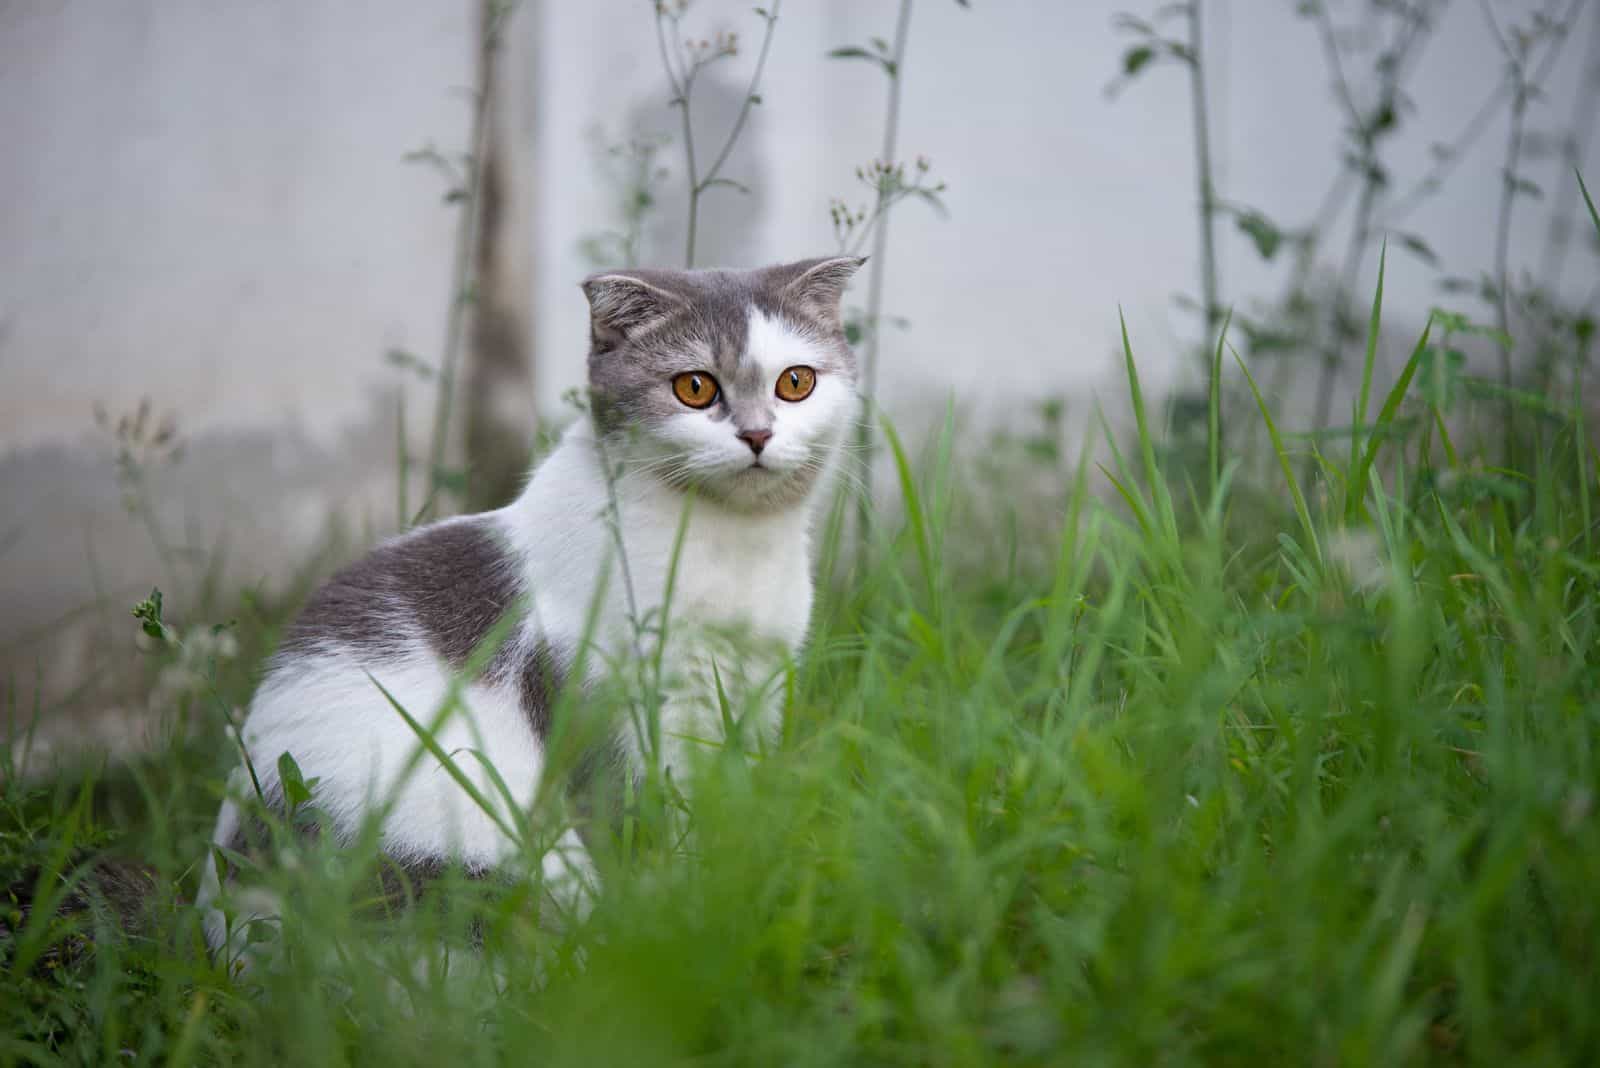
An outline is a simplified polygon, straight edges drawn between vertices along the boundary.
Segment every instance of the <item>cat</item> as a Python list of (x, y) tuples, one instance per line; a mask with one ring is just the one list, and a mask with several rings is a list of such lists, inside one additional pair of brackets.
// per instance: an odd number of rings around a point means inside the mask
[[(722, 742), (726, 690), (737, 683), (755, 694), (754, 740), (770, 744), (781, 730), (781, 705), (773, 680), (806, 640), (812, 602), (811, 529), (858, 412), (856, 359), (844, 333), (839, 302), (861, 258), (833, 256), (752, 270), (627, 270), (593, 276), (581, 284), (590, 308), (589, 404), (511, 503), (498, 510), (439, 521), (397, 536), (333, 577), (309, 599), (266, 671), (239, 733), (257, 786), (240, 768), (218, 815), (212, 839), (227, 850), (246, 849), (252, 828), (240, 795), (256, 793), (281, 812), (287, 798), (278, 760), (287, 751), (312, 791), (321, 832), (346, 843), (381, 802), (381, 850), (402, 871), (426, 873), (449, 863), (471, 873), (492, 872), (516, 846), (431, 755), (406, 774), (420, 741), (389, 699), (426, 724), (491, 631), (504, 638), (436, 734), (446, 754), (474, 750), (494, 766), (519, 808), (526, 810), (540, 787), (554, 696), (581, 660), (579, 691), (639, 651), (640, 619), (659, 619), (671, 584), (670, 617), (660, 661), (670, 667), (655, 745), (632, 723), (606, 724), (602, 773), (641, 777), (652, 759), (681, 779), (701, 741)], [(215, 855), (204, 862), (200, 904), (213, 951), (234, 944), (246, 921), (273, 916), (277, 903), (234, 887), (227, 916), (219, 899), (230, 875)], [(542, 859), (545, 881), (580, 909), (595, 891), (595, 875), (581, 836), (569, 826)], [(502, 797), (476, 759), (456, 763), (489, 799)], [(737, 663), (726, 642), (729, 633), (741, 635)]]

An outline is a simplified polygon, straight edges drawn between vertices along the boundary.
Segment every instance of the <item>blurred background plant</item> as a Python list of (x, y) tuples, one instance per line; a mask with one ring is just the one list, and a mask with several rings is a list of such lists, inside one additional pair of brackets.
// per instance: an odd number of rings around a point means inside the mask
[[(1210, 79), (1202, 29), (1206, 23), (1204, 3), (1163, 4), (1150, 16), (1120, 15), (1116, 22), (1130, 41), (1107, 93), (1117, 97), (1131, 83), (1166, 64), (1181, 67), (1188, 76), (1200, 233), (1199, 298), (1176, 297), (1205, 324), (1196, 353), (1201, 367), (1210, 368), (1220, 322), (1229, 317), (1241, 351), (1271, 365), (1264, 373), (1268, 396), (1295, 398), (1309, 405), (1306, 437), (1320, 439), (1363, 434), (1366, 429), (1335, 419), (1339, 405), (1348, 402), (1366, 331), (1360, 292), (1380, 245), (1390, 245), (1437, 274), (1445, 267), (1426, 239), (1404, 228), (1406, 220), (1440, 192), (1485, 131), (1504, 120), (1507, 136), (1493, 226), (1493, 261), (1476, 276), (1444, 275), (1436, 282), (1443, 301), (1475, 295), (1492, 316), (1497, 333), (1472, 332), (1493, 344), (1427, 354), (1430, 367), (1451, 367), (1471, 391), (1500, 395), (1508, 445), (1518, 440), (1514, 423), (1535, 381), (1546, 393), (1564, 364), (1568, 382), (1584, 373), (1588, 316), (1580, 308), (1594, 305), (1594, 290), (1573, 309), (1559, 297), (1567, 248), (1586, 232), (1574, 229), (1577, 198), (1570, 176), (1592, 137), (1595, 109), (1577, 103), (1566, 117), (1545, 108), (1540, 118), (1557, 126), (1529, 137), (1529, 103), (1545, 97), (1548, 80), (1570, 40), (1590, 37), (1578, 101), (1600, 84), (1600, 21), (1581, 22), (1588, 9), (1583, 0), (1556, 0), (1523, 6), (1477, 2), (1476, 12), (1503, 57), (1504, 69), (1458, 132), (1430, 146), (1427, 165), (1407, 175), (1390, 157), (1389, 147), (1415, 137), (1423, 118), (1412, 86), (1443, 16), (1465, 6), (1444, 0), (1300, 3), (1295, 12), (1314, 30), (1333, 102), (1340, 115), (1338, 165), (1310, 218), (1293, 226), (1219, 192), (1211, 160)], [(1517, 279), (1509, 266), (1519, 204), (1546, 195), (1523, 171), (1532, 150), (1559, 154), (1569, 164), (1557, 175), (1567, 204), (1550, 215), (1540, 274)], [(1263, 262), (1276, 265), (1277, 293), (1226, 294), (1218, 268), (1216, 222), (1227, 217)], [(1205, 421), (1208, 392), (1228, 384), (1205, 383), (1176, 391), (1169, 409), (1175, 456), (1196, 455), (1184, 444)], [(1515, 308), (1534, 306), (1520, 346), (1511, 339)], [(1469, 362), (1495, 361), (1499, 383), (1466, 372)], [(1387, 378), (1400, 369), (1379, 362), (1378, 373)], [(1459, 415), (1450, 401), (1441, 412)]]

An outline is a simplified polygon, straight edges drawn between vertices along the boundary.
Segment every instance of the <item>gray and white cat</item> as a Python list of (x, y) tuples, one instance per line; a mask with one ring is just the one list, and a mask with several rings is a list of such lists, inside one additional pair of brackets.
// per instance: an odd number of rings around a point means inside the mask
[[(433, 757), (404, 774), (420, 743), (375, 682), (422, 723), (430, 721), (472, 652), (506, 614), (525, 606), (512, 632), (436, 735), (445, 753), (474, 749), (492, 764), (521, 808), (531, 805), (543, 773), (553, 694), (581, 657), (591, 681), (636, 649), (636, 619), (660, 614), (672, 571), (671, 621), (663, 661), (674, 668), (661, 715), (659, 760), (682, 773), (695, 739), (721, 739), (722, 726), (712, 669), (716, 634), (737, 630), (765, 652), (741, 676), (769, 680), (804, 642), (812, 603), (810, 544), (815, 501), (858, 413), (855, 358), (843, 334), (839, 308), (842, 292), (861, 259), (816, 259), (751, 271), (634, 270), (593, 276), (583, 284), (591, 310), (590, 408), (535, 470), (521, 496), (500, 510), (441, 521), (389, 540), (314, 593), (266, 671), (241, 731), (266, 801), (282, 807), (279, 756), (289, 751), (313, 789), (325, 832), (347, 841), (382, 802), (382, 850), (397, 865), (419, 871), (454, 862), (469, 871), (492, 871), (514, 845)], [(592, 885), (592, 870), (579, 837), (568, 828), (542, 861), (548, 881), (580, 888)], [(215, 860), (206, 860), (200, 900), (213, 949), (229, 941)], [(647, 765), (646, 743), (630, 723), (610, 725), (621, 774), (640, 775)], [(244, 845), (243, 809), (230, 799), (219, 812), (213, 840), (230, 849)], [(780, 726), (781, 706), (768, 684), (756, 729), (771, 740)], [(501, 796), (476, 760), (457, 763), (492, 800)], [(616, 532), (605, 518), (615, 499)], [(233, 789), (251, 789), (237, 772)]]

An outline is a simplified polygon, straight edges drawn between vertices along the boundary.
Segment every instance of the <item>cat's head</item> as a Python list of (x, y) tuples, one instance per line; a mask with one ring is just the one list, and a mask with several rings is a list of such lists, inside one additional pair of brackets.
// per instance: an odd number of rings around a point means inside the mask
[(855, 256), (808, 260), (750, 271), (627, 270), (596, 275), (582, 283), (591, 308), (591, 343), (588, 370), (597, 428), (616, 445), (624, 466), (744, 511), (784, 508), (805, 499), (857, 416), (856, 359), (844, 335), (840, 314), (841, 293), (863, 260)]

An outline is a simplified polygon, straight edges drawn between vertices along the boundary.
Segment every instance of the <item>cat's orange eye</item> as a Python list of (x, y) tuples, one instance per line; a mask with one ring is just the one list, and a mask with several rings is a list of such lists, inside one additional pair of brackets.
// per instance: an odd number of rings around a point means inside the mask
[(711, 376), (703, 372), (686, 372), (676, 376), (672, 381), (673, 392), (679, 401), (691, 408), (702, 409), (709, 407), (719, 396), (719, 387), (717, 381)]
[(777, 381), (775, 391), (778, 398), (791, 402), (800, 402), (812, 393), (816, 383), (816, 373), (811, 367), (797, 365), (784, 370)]

